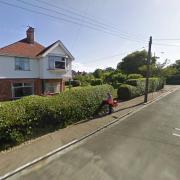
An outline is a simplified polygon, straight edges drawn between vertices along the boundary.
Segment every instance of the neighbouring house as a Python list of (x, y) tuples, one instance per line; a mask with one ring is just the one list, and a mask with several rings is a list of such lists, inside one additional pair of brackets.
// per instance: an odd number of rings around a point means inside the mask
[(34, 40), (34, 28), (29, 27), (26, 32), (26, 38), (2, 48), (0, 48), (0, 101), (7, 100), (17, 99), (24, 96), (33, 95), (33, 94), (38, 95), (50, 93), (56, 93), (61, 92), (65, 89), (65, 84), (64, 82), (72, 78), (72, 62), (74, 58), (71, 54), (66, 48), (60, 40), (57, 41), (47, 47), (45, 47)]

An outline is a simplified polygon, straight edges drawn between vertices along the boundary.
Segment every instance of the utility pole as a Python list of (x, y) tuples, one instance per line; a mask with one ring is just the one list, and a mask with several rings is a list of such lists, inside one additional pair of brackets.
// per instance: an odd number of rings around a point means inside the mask
[(150, 36), (149, 45), (148, 51), (147, 64), (146, 80), (145, 89), (144, 103), (146, 103), (148, 99), (148, 90), (149, 84), (150, 70), (151, 56), (151, 52), (152, 40), (152, 36)]

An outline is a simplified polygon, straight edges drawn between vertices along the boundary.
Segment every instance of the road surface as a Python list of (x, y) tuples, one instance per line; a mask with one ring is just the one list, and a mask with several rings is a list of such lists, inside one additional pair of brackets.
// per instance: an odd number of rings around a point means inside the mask
[(65, 153), (57, 155), (55, 159), (50, 161), (51, 162), (45, 161), (40, 163), (27, 170), (8, 179), (37, 180), (53, 180), (57, 179), (64, 180), (180, 180), (180, 90), (179, 90), (150, 105), (119, 123), (112, 127), (107, 129), (101, 133), (74, 147)]

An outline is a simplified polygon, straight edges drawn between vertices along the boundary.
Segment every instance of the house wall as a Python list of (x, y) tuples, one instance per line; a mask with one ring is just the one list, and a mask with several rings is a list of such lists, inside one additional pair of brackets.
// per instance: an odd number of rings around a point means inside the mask
[(39, 78), (40, 74), (39, 76), (39, 64), (38, 60), (32, 59), (30, 59), (30, 66), (31, 70), (29, 71), (19, 71), (15, 70), (15, 59), (14, 57), (6, 56), (0, 56), (0, 79), (15, 78)]
[(56, 71), (48, 70), (49, 66), (48, 57), (50, 55), (56, 55), (63, 56), (63, 57), (67, 55), (64, 51), (60, 46), (55, 47), (53, 50), (51, 50), (44, 58), (43, 56), (40, 60), (40, 78), (43, 79), (62, 79), (67, 80), (71, 78), (72, 78), (72, 70), (71, 72), (72, 66), (72, 60), (68, 59), (68, 68), (64, 71), (65, 70)]
[(42, 80), (40, 79), (28, 79), (22, 78), (24, 79), (20, 78), (22, 79), (0, 79), (0, 101), (11, 100), (13, 99), (12, 94), (12, 83), (34, 83), (34, 94), (37, 95), (41, 95), (42, 93)]

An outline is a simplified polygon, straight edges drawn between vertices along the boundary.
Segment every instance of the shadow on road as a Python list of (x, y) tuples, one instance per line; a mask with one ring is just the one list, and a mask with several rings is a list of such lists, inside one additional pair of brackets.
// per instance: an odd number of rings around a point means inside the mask
[[(84, 120), (77, 122), (72, 125), (75, 125), (82, 124), (89, 121), (98, 120), (96, 119), (104, 117), (108, 115), (109, 115), (107, 111), (107, 114), (99, 114), (94, 116), (94, 117)], [(142, 105), (144, 102), (140, 102), (142, 103), (139, 103), (135, 105), (130, 106), (123, 108), (117, 109), (119, 110), (114, 110), (112, 114), (118, 112), (128, 109)], [(113, 116), (112, 117), (116, 119), (119, 117)]]

